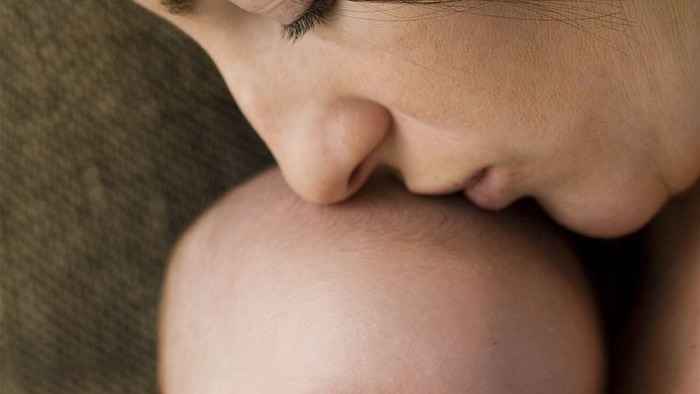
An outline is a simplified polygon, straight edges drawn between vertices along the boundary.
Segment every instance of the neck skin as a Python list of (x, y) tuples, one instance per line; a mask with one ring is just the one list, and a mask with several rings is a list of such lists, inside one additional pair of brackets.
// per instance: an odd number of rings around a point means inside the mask
[(655, 156), (658, 168), (672, 194), (682, 192), (695, 184), (700, 176), (700, 100), (700, 2), (693, 0), (680, 0), (663, 2), (638, 0), (623, 2), (626, 16), (635, 23), (634, 35), (630, 39), (638, 42), (627, 64), (638, 70), (630, 97), (644, 102), (643, 109), (652, 119), (650, 134), (652, 143), (651, 150)]

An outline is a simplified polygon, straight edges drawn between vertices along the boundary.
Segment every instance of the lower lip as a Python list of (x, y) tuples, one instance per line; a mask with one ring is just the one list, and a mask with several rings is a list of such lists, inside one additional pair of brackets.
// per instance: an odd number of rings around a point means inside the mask
[(503, 192), (503, 183), (498, 181), (497, 176), (492, 169), (487, 168), (483, 170), (472, 179), (469, 186), (464, 189), (464, 194), (473, 204), (482, 209), (493, 211), (504, 209), (512, 202), (512, 199), (507, 198)]

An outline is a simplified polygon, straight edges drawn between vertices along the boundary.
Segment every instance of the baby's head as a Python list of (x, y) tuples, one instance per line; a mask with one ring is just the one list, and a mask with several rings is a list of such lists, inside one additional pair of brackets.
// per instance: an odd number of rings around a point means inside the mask
[(321, 0), (135, 0), (164, 17), (193, 37), (212, 57), (244, 114), (272, 151), (291, 187), (308, 200), (324, 203), (340, 202), (358, 190), (376, 167), (395, 169), (411, 192), (422, 194), (464, 193), (475, 205), (495, 211), (522, 197), (531, 196), (560, 224), (589, 235), (612, 236), (636, 230), (654, 215), (667, 198), (694, 183), (700, 172), (700, 111), (700, 5), (696, 0), (658, 1), (525, 1)]
[(159, 368), (165, 394), (191, 393), (518, 393), (523, 392), (592, 393), (601, 381), (600, 340), (589, 294), (571, 255), (547, 222), (531, 210), (519, 209), (497, 215), (483, 213), (454, 198), (428, 199), (407, 194), (394, 182), (372, 182), (359, 194), (343, 204), (327, 207), (305, 203), (288, 189), (278, 172), (267, 173), (224, 198), (195, 225), (177, 248), (168, 275), (162, 305)]

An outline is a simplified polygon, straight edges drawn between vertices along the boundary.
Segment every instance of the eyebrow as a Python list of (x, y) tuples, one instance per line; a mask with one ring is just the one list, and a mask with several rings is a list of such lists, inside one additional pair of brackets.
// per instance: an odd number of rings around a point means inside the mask
[(195, 8), (197, 0), (160, 0), (161, 5), (171, 14), (180, 15), (191, 13)]

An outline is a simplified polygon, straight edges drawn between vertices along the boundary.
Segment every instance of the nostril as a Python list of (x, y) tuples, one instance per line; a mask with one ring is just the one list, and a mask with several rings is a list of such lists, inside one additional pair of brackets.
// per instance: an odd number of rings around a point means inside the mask
[(348, 196), (353, 194), (359, 190), (366, 182), (374, 170), (376, 166), (370, 159), (366, 159), (361, 162), (354, 168), (349, 177), (346, 188)]
[(294, 171), (284, 172), (291, 166), (280, 166), (289, 186), (303, 199), (313, 203), (325, 205), (338, 203), (347, 199), (357, 192), (367, 181), (377, 166), (376, 161), (364, 160), (354, 167), (350, 173), (343, 171), (334, 171), (337, 167), (331, 165), (327, 165), (318, 173), (309, 174)]
[(348, 178), (346, 189), (347, 197), (357, 192), (361, 188), (380, 165), (380, 161), (379, 156), (371, 155), (363, 160), (353, 169)]
[(356, 186), (356, 185), (359, 181), (360, 173), (362, 168), (362, 164), (361, 164), (357, 166), (356, 166), (352, 172), (348, 180), (347, 189), (349, 190), (353, 190)]

